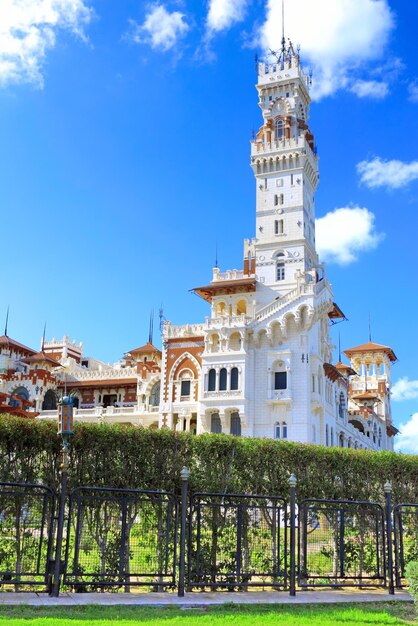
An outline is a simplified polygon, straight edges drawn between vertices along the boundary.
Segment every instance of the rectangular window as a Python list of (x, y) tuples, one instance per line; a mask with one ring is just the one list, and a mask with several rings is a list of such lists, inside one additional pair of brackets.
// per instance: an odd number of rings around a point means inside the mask
[(264, 180), (264, 189), (267, 190), (268, 188), (268, 180), (266, 177)]
[(285, 268), (283, 263), (278, 263), (277, 266), (277, 281), (285, 280)]
[(294, 174), (291, 174), (291, 186), (295, 185), (294, 184)]
[(284, 230), (284, 224), (283, 220), (275, 220), (274, 229), (274, 231), (275, 235), (282, 234), (283, 234)]
[(280, 424), (275, 424), (275, 434), (274, 432), (275, 439), (280, 439), (281, 432), (281, 428)]
[(191, 384), (190, 380), (184, 380), (182, 381), (181, 382), (181, 397), (188, 397), (190, 396)]
[(287, 388), (287, 372), (275, 372), (274, 377), (274, 389), (277, 390), (283, 390)]
[(282, 437), (283, 439), (287, 439), (287, 425), (285, 424), (283, 424), (282, 431)]

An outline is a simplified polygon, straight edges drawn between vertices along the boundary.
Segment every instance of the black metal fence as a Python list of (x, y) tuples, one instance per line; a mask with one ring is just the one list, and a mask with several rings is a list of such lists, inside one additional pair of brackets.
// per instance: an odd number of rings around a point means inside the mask
[(51, 563), (53, 555), (54, 533), (54, 520), (56, 499), (53, 491), (46, 486), (33, 484), (8, 483), (0, 482), (0, 584), (3, 589), (13, 587), (16, 591), (26, 586), (50, 588), (51, 578)]
[[(67, 498), (64, 491), (59, 500), (50, 488), (36, 484), (0, 483), (0, 588), (4, 590), (42, 589), (57, 594), (60, 586), (67, 590), (86, 591), (97, 590), (128, 591), (134, 586), (142, 586), (147, 590), (159, 591), (177, 588), (180, 596), (187, 589), (236, 591), (267, 588), (294, 592), (313, 587), (380, 586), (388, 588), (390, 593), (404, 584), (405, 568), (410, 561), (418, 559), (418, 504), (400, 504), (391, 509), (390, 485), (385, 485), (385, 505), (369, 502), (307, 499), (296, 504), (296, 478), (289, 479), (290, 498), (241, 494), (195, 493), (188, 497), (188, 470), (182, 470), (182, 495), (164, 492), (87, 487), (76, 488)], [(64, 512), (66, 521), (62, 531), (57, 523), (59, 511)]]
[(167, 586), (174, 586), (176, 581), (177, 499), (173, 494), (163, 492), (81, 487), (71, 492), (67, 528), (64, 585), (83, 590), (90, 590), (117, 587), (127, 590), (132, 586), (145, 585), (160, 590)]
[(298, 577), (299, 587), (308, 587), (329, 586), (333, 587), (352, 586), (386, 586), (386, 576), (385, 516), (383, 507), (379, 503), (309, 499), (301, 502), (299, 508)]
[(205, 493), (192, 495), (190, 502), (187, 581), (189, 588), (208, 588), (212, 590), (223, 588), (230, 590), (269, 586), (277, 588), (285, 587), (287, 582), (287, 507), (284, 499), (271, 497)]
[(395, 559), (395, 574), (396, 586), (400, 588), (404, 586), (405, 578), (405, 569), (409, 562), (418, 560), (418, 504), (400, 504), (395, 506), (393, 511)]

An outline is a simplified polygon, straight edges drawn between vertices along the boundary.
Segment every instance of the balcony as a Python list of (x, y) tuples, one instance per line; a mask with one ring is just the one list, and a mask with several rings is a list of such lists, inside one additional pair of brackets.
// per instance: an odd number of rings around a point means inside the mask
[(268, 393), (267, 400), (268, 404), (272, 405), (281, 404), (287, 405), (291, 405), (292, 401), (292, 395), (290, 389), (283, 389), (279, 390), (269, 390)]
[(239, 390), (224, 390), (220, 391), (219, 390), (215, 391), (204, 391), (203, 396), (204, 400), (211, 400), (209, 399), (217, 400), (219, 399), (226, 400), (230, 398), (238, 398), (242, 396), (242, 392)]
[[(158, 417), (159, 406), (154, 406), (146, 407), (143, 405), (138, 407), (139, 406), (110, 406), (106, 408), (100, 406), (96, 406), (87, 408), (74, 408), (73, 415), (75, 422), (94, 423), (129, 423), (137, 426), (141, 425), (145, 426), (152, 422), (155, 422)], [(41, 411), (37, 419), (45, 420), (49, 421), (58, 419), (58, 410)]]

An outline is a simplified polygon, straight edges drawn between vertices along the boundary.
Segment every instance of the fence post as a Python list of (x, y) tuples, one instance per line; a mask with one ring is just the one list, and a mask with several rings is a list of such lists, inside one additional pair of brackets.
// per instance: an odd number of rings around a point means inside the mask
[(296, 543), (296, 488), (297, 480), (295, 475), (292, 473), (288, 480), (290, 488), (290, 596), (296, 596), (296, 565), (295, 561)]
[(387, 540), (387, 559), (389, 590), (389, 594), (393, 595), (395, 592), (394, 586), (393, 557), (392, 526), (392, 518), (391, 501), (392, 485), (388, 480), (384, 485), (385, 497), (386, 528)]
[(61, 572), (61, 559), (64, 527), (65, 509), (65, 504), (67, 492), (68, 470), (68, 448), (64, 445), (62, 452), (61, 477), (61, 488), (59, 504), (59, 509), (57, 527), (57, 533), (54, 568), (54, 577), (51, 596), (58, 597), (59, 595)]
[(180, 473), (182, 483), (181, 506), (181, 518), (180, 541), (179, 570), (178, 595), (180, 597), (184, 597), (185, 575), (185, 563), (186, 541), (186, 527), (187, 507), (188, 485), (188, 481), (190, 476), (190, 472), (187, 467), (183, 467)]

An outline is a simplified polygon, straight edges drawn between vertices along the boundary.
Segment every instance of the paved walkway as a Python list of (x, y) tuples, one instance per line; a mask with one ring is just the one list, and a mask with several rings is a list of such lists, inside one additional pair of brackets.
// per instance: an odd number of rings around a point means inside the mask
[(36, 606), (61, 606), (94, 604), (101, 605), (177, 606), (182, 607), (194, 607), (212, 605), (220, 605), (225, 603), (244, 604), (291, 604), (332, 603), (374, 602), (389, 601), (412, 601), (411, 595), (404, 591), (400, 591), (393, 595), (389, 595), (386, 590), (338, 590), (332, 591), (324, 590), (298, 592), (295, 597), (290, 597), (288, 592), (238, 592), (234, 593), (222, 592), (207, 593), (203, 592), (186, 593), (184, 598), (180, 598), (174, 593), (62, 593), (59, 598), (52, 598), (43, 593), (24, 592), (20, 593), (8, 592), (0, 592), (0, 605), (13, 605), (20, 604)]

